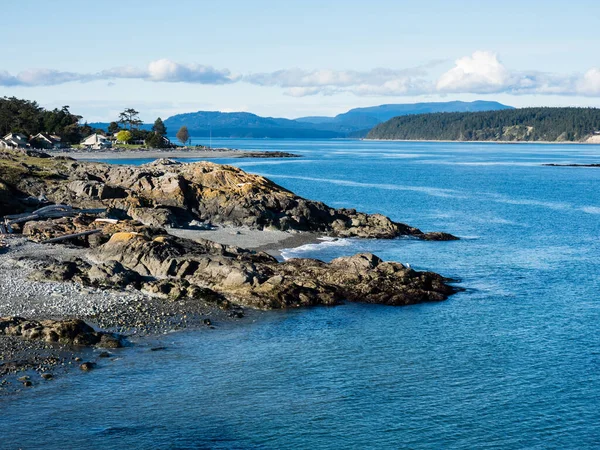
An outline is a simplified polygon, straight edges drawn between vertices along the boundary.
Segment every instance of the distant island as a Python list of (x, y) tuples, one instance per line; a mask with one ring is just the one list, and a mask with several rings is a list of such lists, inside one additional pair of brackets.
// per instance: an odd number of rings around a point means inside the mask
[(600, 109), (594, 108), (547, 107), (528, 108), (466, 113), (460, 112), (424, 114), (396, 117), (374, 127), (367, 135), (367, 139), (396, 140), (466, 141), (533, 142), (583, 142), (600, 143)]
[[(446, 102), (416, 103), (412, 104), (390, 104), (361, 108), (355, 108), (334, 117), (320, 116), (302, 117), (294, 119), (263, 117), (247, 112), (234, 112), (200, 111), (174, 115), (164, 120), (164, 125), (171, 130), (177, 130), (185, 125), (193, 137), (257, 138), (306, 138), (319, 139), (342, 138), (364, 138), (373, 127), (394, 117), (415, 114), (442, 112), (462, 112), (512, 109), (512, 107), (491, 101), (476, 101), (472, 102), (450, 101)], [(109, 123), (96, 122), (89, 125), (94, 128), (108, 130)], [(153, 124), (140, 124), (140, 130), (151, 129)]]

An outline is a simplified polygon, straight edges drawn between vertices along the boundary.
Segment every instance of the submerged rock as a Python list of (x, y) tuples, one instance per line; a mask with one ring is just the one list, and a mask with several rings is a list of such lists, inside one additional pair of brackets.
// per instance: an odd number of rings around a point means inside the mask
[(26, 339), (33, 340), (40, 340), (51, 343), (56, 343), (83, 346), (94, 346), (112, 348), (122, 347), (122, 337), (116, 334), (96, 331), (82, 320), (77, 319), (61, 320), (57, 321), (53, 320), (43, 320), (39, 321), (17, 317), (0, 317), (0, 335), (11, 336), (19, 336)]

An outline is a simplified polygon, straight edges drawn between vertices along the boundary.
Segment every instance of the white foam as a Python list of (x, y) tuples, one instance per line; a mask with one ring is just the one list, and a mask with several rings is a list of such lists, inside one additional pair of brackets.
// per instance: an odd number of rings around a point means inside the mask
[(321, 182), (344, 186), (355, 187), (361, 187), (386, 190), (407, 191), (420, 192), (432, 196), (450, 198), (465, 198), (464, 195), (453, 189), (438, 188), (425, 186), (412, 186), (391, 184), (375, 183), (366, 183), (350, 181), (346, 180), (289, 175), (269, 174), (262, 173), (263, 176), (274, 178), (297, 179), (301, 180)]
[(585, 207), (581, 207), (580, 210), (586, 213), (591, 214), (600, 214), (600, 207), (592, 206), (583, 206)]
[(241, 167), (247, 167), (267, 165), (276, 165), (291, 164), (295, 164), (314, 163), (315, 160), (295, 158), (289, 158), (291, 159), (279, 160), (264, 160), (262, 159), (259, 161), (235, 162), (235, 165)]
[(293, 248), (280, 250), (281, 255), (284, 260), (299, 257), (303, 254), (323, 250), (328, 247), (344, 247), (351, 246), (353, 242), (351, 239), (325, 237), (317, 238), (321, 242), (308, 244)]

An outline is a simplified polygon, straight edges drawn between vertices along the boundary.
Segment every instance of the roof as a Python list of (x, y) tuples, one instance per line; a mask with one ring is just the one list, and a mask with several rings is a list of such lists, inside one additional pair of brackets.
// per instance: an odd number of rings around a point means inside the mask
[(60, 142), (60, 137), (41, 132), (32, 137), (32, 140), (41, 139), (46, 141), (52, 144), (55, 143)]

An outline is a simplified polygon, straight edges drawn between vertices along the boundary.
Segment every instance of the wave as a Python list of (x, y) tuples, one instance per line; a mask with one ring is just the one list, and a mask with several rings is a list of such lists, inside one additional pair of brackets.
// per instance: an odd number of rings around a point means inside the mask
[(257, 161), (239, 162), (235, 161), (235, 165), (241, 167), (247, 167), (267, 165), (272, 165), (293, 164), (314, 163), (316, 160), (291, 158), (288, 160), (263, 160)]
[(344, 186), (369, 188), (387, 190), (406, 191), (421, 192), (431, 196), (449, 198), (465, 198), (460, 192), (452, 189), (430, 187), (424, 186), (413, 186), (389, 184), (355, 182), (346, 180), (301, 176), (289, 175), (271, 174), (261, 173), (261, 175), (268, 177), (275, 178), (294, 179), (327, 183)]
[(591, 214), (600, 214), (600, 207), (592, 206), (583, 206), (585, 207), (581, 207), (580, 210), (586, 213)]
[(317, 243), (306, 244), (298, 247), (288, 249), (284, 249), (280, 251), (282, 257), (285, 261), (291, 258), (301, 257), (303, 254), (310, 253), (317, 251), (321, 251), (329, 247), (347, 247), (353, 245), (353, 240), (344, 238), (321, 237), (317, 239), (321, 242)]

